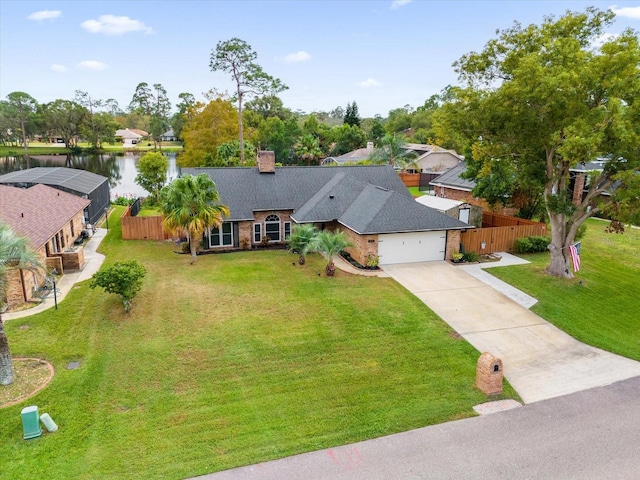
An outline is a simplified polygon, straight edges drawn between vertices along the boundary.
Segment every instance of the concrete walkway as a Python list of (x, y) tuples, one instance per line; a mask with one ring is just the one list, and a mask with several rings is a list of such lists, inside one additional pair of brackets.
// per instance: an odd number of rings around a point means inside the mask
[(503, 293), (495, 289), (492, 280), (488, 285), (471, 274), (482, 276), (488, 275), (478, 269), (455, 266), (443, 261), (407, 264), (388, 265), (383, 268), (388, 274), (420, 299), (480, 352), (489, 352), (502, 359), (506, 377), (526, 404), (605, 385), (640, 375), (640, 363), (581, 343), (533, 313), (521, 304), (511, 298), (522, 295), (517, 290)]
[[(99, 270), (105, 258), (104, 255), (97, 253), (97, 249), (103, 239), (107, 235), (107, 230), (103, 228), (98, 228), (94, 234), (87, 242), (84, 246), (84, 254), (85, 264), (83, 269), (66, 273), (57, 281), (56, 286), (59, 291), (57, 294), (57, 302), (60, 303), (66, 296), (76, 283), (89, 279), (93, 274)], [(38, 313), (55, 306), (55, 298), (52, 292), (46, 297), (42, 303), (29, 309), (13, 312), (4, 313), (2, 317), (4, 321), (26, 317)]]

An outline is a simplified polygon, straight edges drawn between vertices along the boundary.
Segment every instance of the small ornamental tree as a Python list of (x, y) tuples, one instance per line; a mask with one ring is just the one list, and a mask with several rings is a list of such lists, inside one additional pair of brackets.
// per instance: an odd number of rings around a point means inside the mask
[(148, 152), (141, 157), (137, 166), (138, 173), (135, 178), (135, 182), (151, 194), (154, 204), (157, 203), (159, 191), (163, 187), (167, 180), (167, 171), (169, 167), (169, 161), (161, 152)]
[(302, 224), (300, 225), (295, 225), (289, 238), (289, 249), (293, 252), (299, 254), (299, 264), (303, 266), (306, 262), (306, 255), (310, 250), (313, 244), (315, 238), (318, 232), (313, 224)]
[(327, 276), (334, 276), (335, 272), (334, 258), (345, 248), (353, 246), (344, 232), (333, 232), (325, 230), (316, 235), (312, 243), (311, 250), (318, 252), (325, 256), (327, 263), (325, 270)]
[(93, 275), (89, 288), (101, 287), (108, 293), (112, 293), (121, 297), (125, 312), (129, 312), (131, 308), (131, 302), (141, 288), (143, 279), (146, 273), (146, 268), (135, 260), (125, 262), (117, 262), (111, 266), (102, 269)]

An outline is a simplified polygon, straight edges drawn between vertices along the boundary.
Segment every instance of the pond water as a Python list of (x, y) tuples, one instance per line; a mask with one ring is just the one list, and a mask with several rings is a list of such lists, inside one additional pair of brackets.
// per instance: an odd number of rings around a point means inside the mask
[[(136, 166), (141, 154), (125, 152), (121, 153), (92, 154), (28, 155), (0, 157), (0, 175), (14, 171), (37, 167), (65, 167), (86, 170), (107, 177), (111, 188), (111, 198), (114, 199), (119, 196), (132, 198), (140, 196), (145, 197), (149, 193), (135, 183), (135, 178), (138, 172)], [(179, 168), (176, 164), (176, 152), (166, 153), (169, 161), (169, 167), (167, 173), (168, 183), (179, 176)]]

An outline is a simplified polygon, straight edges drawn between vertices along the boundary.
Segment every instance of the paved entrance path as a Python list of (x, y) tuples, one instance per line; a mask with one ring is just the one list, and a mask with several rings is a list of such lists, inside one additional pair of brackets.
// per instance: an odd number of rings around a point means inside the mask
[(420, 299), (480, 352), (488, 352), (502, 359), (506, 377), (526, 404), (608, 384), (640, 375), (640, 363), (581, 343), (486, 283), (468, 273), (464, 269), (443, 261), (407, 264), (388, 265), (383, 268), (389, 275)]
[(103, 228), (98, 228), (91, 238), (87, 242), (84, 246), (84, 257), (85, 263), (84, 267), (80, 270), (65, 272), (56, 285), (59, 292), (56, 296), (50, 294), (38, 305), (28, 309), (15, 312), (4, 313), (2, 316), (4, 321), (14, 319), (23, 318), (40, 312), (55, 307), (55, 300), (59, 303), (63, 301), (67, 294), (69, 293), (76, 283), (89, 279), (99, 270), (106, 257), (96, 251), (108, 231)]

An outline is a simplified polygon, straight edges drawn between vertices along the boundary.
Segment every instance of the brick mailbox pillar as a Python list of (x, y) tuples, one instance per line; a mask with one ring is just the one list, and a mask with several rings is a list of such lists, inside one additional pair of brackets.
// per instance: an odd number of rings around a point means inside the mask
[(498, 395), (502, 393), (503, 375), (503, 366), (501, 360), (487, 352), (484, 352), (479, 358), (477, 363), (476, 380), (476, 386), (486, 395)]

